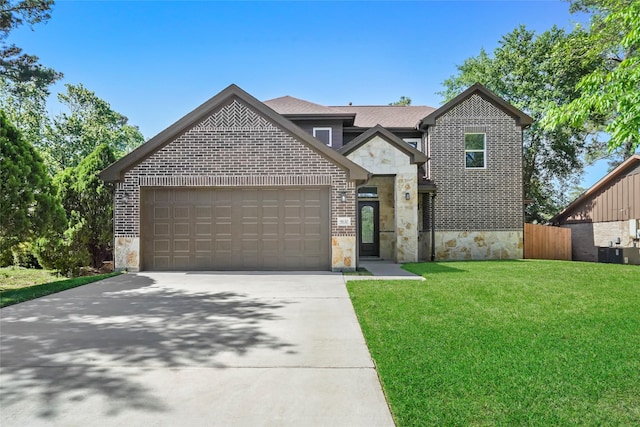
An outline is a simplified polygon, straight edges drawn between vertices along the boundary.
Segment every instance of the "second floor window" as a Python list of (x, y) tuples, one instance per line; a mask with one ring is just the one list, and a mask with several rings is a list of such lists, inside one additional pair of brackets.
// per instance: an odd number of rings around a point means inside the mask
[(414, 148), (419, 149), (418, 147), (419, 147), (421, 140), (420, 138), (403, 138), (404, 141), (408, 144)]
[(465, 167), (468, 169), (480, 169), (486, 167), (486, 134), (482, 133), (465, 133)]
[(332, 147), (332, 128), (328, 127), (314, 127), (313, 130), (313, 136), (318, 139), (324, 143), (328, 146)]

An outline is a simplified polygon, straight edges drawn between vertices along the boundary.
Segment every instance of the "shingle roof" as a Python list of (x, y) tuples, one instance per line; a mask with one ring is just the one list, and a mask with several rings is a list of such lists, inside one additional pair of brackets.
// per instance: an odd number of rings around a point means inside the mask
[(416, 128), (420, 121), (436, 109), (428, 106), (340, 106), (331, 108), (338, 108), (342, 111), (356, 113), (354, 126), (359, 127), (373, 127), (379, 124), (386, 128)]
[(435, 110), (435, 108), (426, 106), (324, 106), (289, 96), (284, 96), (263, 102), (280, 114), (287, 116), (300, 115), (339, 115), (356, 116), (353, 126), (369, 128), (379, 125), (389, 128), (415, 128), (420, 121)]
[(311, 115), (316, 114), (320, 115), (333, 114), (343, 114), (344, 112), (336, 108), (333, 108), (289, 96), (285, 96), (264, 101), (265, 104), (280, 114), (285, 115), (304, 115), (309, 114)]

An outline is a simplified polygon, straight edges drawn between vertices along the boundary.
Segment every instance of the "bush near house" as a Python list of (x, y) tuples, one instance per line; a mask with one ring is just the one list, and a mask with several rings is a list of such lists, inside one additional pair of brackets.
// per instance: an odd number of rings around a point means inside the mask
[(347, 286), (398, 426), (427, 425), (638, 425), (640, 421), (640, 400), (638, 393), (640, 372), (640, 268), (632, 266), (555, 261), (516, 261), (464, 262), (407, 264), (406, 269), (424, 276), (427, 281), (350, 281)]

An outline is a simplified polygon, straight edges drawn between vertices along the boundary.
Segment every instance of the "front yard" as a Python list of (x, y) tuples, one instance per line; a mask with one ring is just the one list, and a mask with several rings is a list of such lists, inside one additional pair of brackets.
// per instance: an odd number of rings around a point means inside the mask
[(51, 271), (36, 269), (29, 269), (17, 267), (5, 267), (0, 269), (0, 307), (2, 307), (37, 298), (68, 289), (97, 281), (116, 275), (121, 274), (118, 272), (80, 277), (69, 279), (63, 276), (59, 276)]
[(424, 275), (427, 281), (350, 281), (348, 289), (377, 368), (397, 425), (640, 425), (640, 268), (632, 266), (552, 261), (514, 261), (430, 263), (405, 265), (407, 270)]

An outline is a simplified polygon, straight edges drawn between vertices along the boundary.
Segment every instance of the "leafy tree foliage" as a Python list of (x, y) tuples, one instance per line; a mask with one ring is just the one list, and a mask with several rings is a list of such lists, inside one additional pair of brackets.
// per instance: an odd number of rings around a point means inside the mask
[(24, 54), (19, 47), (7, 44), (7, 38), (12, 30), (24, 24), (32, 25), (47, 21), (50, 17), (50, 9), (53, 4), (53, 0), (27, 0), (17, 1), (0, 0), (0, 106), (6, 113), (11, 121), (21, 132), (24, 138), (31, 144), (40, 144), (42, 139), (42, 132), (47, 119), (46, 108), (46, 99), (50, 95), (49, 87), (62, 77), (62, 73), (40, 65), (36, 56)]
[(68, 168), (58, 174), (55, 179), (61, 201), (68, 217), (68, 229), (56, 236), (42, 239), (38, 243), (38, 255), (42, 265), (59, 270), (66, 274), (74, 274), (83, 266), (90, 265), (97, 268), (101, 267), (102, 263), (111, 252), (113, 236), (113, 189), (111, 184), (105, 183), (98, 177), (99, 172), (117, 159), (108, 144), (101, 144), (74, 168)]
[(522, 26), (503, 37), (492, 55), (483, 50), (477, 56), (468, 59), (458, 67), (459, 72), (444, 82), (445, 90), (441, 93), (448, 101), (468, 87), (477, 82), (482, 84), (515, 106), (531, 115), (535, 122), (524, 134), (523, 146), (524, 154), (524, 196), (532, 202), (525, 209), (527, 221), (543, 222), (552, 216), (566, 202), (562, 191), (583, 167), (581, 157), (585, 150), (589, 129), (569, 125), (548, 130), (540, 122), (546, 116), (551, 105), (565, 105), (577, 98), (576, 84), (586, 75), (600, 65), (600, 58), (583, 45), (588, 35), (581, 30), (568, 34), (563, 30), (555, 27), (538, 35)]
[(554, 108), (544, 121), (547, 127), (554, 129), (568, 124), (572, 126), (583, 126), (595, 117), (605, 117), (604, 126), (600, 127), (609, 134), (608, 151), (620, 150), (625, 158), (633, 154), (640, 146), (640, 3), (636, 0), (573, 0), (571, 10), (592, 13), (588, 36), (585, 42), (591, 56), (595, 54), (602, 58), (600, 65), (582, 78), (577, 85), (579, 96), (571, 102)]
[(389, 103), (389, 105), (394, 106), (407, 106), (411, 105), (412, 100), (409, 97), (401, 96), (399, 100), (395, 102)]
[(36, 80), (41, 81), (54, 81), (61, 75), (54, 70), (38, 63), (38, 57), (23, 53), (22, 49), (13, 44), (7, 44), (8, 35), (14, 29), (26, 24), (31, 26), (46, 21), (50, 18), (50, 12), (54, 0), (22, 0), (18, 1), (6, 0), (0, 0), (0, 75), (16, 83), (27, 82)]
[(94, 92), (87, 89), (81, 84), (77, 85), (66, 84), (66, 93), (58, 94), (59, 101), (68, 108), (69, 112), (60, 114), (54, 118), (52, 124), (48, 125), (45, 134), (47, 143), (40, 147), (43, 152), (53, 171), (59, 171), (69, 167), (75, 167), (87, 156), (101, 144), (107, 144), (119, 158), (145, 141), (137, 127), (128, 124), (128, 118), (112, 110), (110, 104), (96, 96)]
[(19, 243), (31, 240), (37, 236), (47, 235), (64, 227), (65, 222), (64, 213), (59, 201), (55, 195), (55, 191), (42, 159), (33, 147), (21, 137), (20, 133), (8, 120), (5, 113), (0, 110), (0, 253), (5, 253)]

